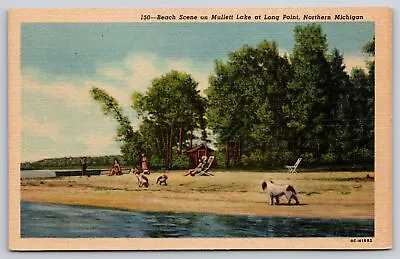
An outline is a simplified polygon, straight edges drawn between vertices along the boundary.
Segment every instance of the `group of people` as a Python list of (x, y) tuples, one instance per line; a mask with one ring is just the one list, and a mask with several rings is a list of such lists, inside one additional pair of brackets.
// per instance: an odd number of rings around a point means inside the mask
[[(191, 169), (186, 173), (185, 172), (184, 176), (194, 176), (207, 169), (209, 165), (208, 162), (207, 156), (202, 156), (202, 157), (198, 159), (198, 164), (195, 168)], [(147, 158), (145, 154), (142, 154), (141, 161), (141, 171), (136, 167), (129, 173), (133, 173), (136, 175), (141, 174), (139, 173), (146, 174), (150, 174), (149, 163)], [(115, 158), (114, 163), (114, 164), (111, 170), (108, 174), (108, 176), (118, 175), (122, 175), (122, 168), (119, 160)], [(87, 175), (89, 178), (90, 176), (87, 172), (87, 158), (85, 157), (81, 160), (82, 168), (82, 175)]]
[[(115, 158), (114, 163), (114, 164), (112, 168), (108, 174), (108, 176), (118, 175), (122, 175), (122, 168), (119, 160)], [(142, 154), (141, 163), (141, 172), (145, 174), (150, 174), (150, 172), (148, 160), (145, 154)], [(87, 170), (87, 157), (83, 157), (81, 160), (82, 171), (81, 176), (85, 176), (90, 177), (90, 175)], [(137, 170), (139, 171), (136, 166), (136, 168), (133, 170)]]
[(209, 166), (207, 156), (202, 156), (202, 157), (198, 159), (198, 164), (195, 168), (191, 169), (186, 173), (185, 172), (184, 176), (189, 176), (187, 175), (194, 176), (197, 174), (198, 174), (203, 171)]
[[(113, 167), (108, 175), (110, 176), (117, 175), (122, 175), (122, 169), (120, 163), (118, 159), (115, 159)], [(150, 174), (150, 172), (148, 160), (145, 154), (142, 154), (141, 163), (141, 169), (143, 174)], [(139, 172), (139, 170), (136, 166), (133, 170), (134, 174), (135, 173)]]

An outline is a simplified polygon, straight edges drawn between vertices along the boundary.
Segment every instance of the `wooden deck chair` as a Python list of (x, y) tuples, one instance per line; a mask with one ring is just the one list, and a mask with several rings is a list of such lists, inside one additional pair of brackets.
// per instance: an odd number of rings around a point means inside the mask
[(298, 173), (296, 170), (302, 159), (303, 158), (299, 157), (296, 162), (293, 166), (290, 166), (286, 165), (285, 168), (287, 168), (291, 174)]
[(213, 176), (215, 175), (210, 172), (209, 171), (209, 170), (215, 158), (214, 156), (211, 156), (208, 158), (207, 165), (198, 175), (201, 176)]

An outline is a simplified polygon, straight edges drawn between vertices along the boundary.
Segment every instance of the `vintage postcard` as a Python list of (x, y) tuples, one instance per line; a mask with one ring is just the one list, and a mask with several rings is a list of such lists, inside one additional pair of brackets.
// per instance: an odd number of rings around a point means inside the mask
[(289, 9), (258, 8), (251, 9), (9, 9), (9, 249), (14, 250), (140, 250), (279, 249), (390, 249), (392, 245), (392, 124), (391, 103), (392, 17), (390, 8), (359, 8)]

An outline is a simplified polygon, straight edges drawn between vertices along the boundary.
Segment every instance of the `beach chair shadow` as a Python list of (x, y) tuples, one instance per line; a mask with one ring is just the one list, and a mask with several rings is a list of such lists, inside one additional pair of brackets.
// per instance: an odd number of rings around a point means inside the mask
[(209, 173), (210, 168), (213, 163), (215, 158), (214, 156), (211, 156), (208, 158), (207, 165), (200, 173), (197, 174), (200, 176), (213, 176), (215, 175), (210, 172)]
[(293, 174), (298, 173), (296, 170), (302, 159), (303, 158), (299, 157), (296, 162), (293, 166), (286, 165), (285, 168), (288, 169), (289, 173)]

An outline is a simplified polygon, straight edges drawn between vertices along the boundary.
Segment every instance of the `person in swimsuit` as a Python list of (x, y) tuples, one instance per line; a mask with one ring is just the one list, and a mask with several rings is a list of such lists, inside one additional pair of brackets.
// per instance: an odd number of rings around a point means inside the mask
[(120, 175), (122, 174), (121, 167), (120, 163), (118, 159), (115, 159), (114, 164), (114, 165), (111, 171), (108, 175), (110, 176), (115, 175)]
[(204, 165), (204, 164), (200, 158), (198, 160), (198, 166), (197, 164), (196, 168), (192, 169), (188, 169), (190, 170), (185, 174), (183, 175), (186, 176), (190, 175), (192, 176), (197, 175), (195, 174), (200, 173)]

